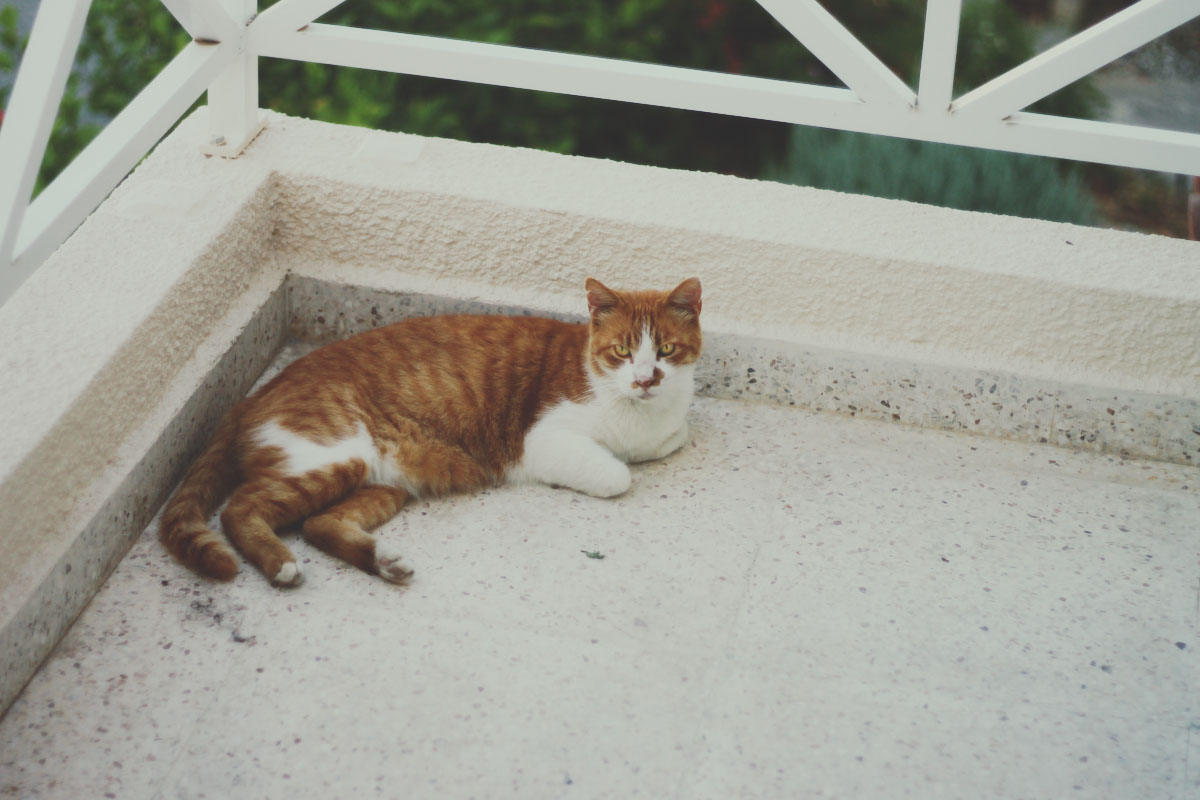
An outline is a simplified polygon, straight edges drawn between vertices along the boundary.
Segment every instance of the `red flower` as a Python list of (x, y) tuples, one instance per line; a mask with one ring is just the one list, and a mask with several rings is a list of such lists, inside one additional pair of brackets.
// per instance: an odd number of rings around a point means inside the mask
[(710, 0), (705, 13), (697, 22), (698, 27), (703, 30), (710, 30), (728, 13), (728, 3), (723, 0)]

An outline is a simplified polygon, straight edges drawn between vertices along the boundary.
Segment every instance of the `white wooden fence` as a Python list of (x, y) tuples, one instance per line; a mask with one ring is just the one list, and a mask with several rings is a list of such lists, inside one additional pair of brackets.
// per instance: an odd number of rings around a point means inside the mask
[(1200, 175), (1200, 133), (1188, 133), (1028, 113), (1023, 108), (1199, 15), (1200, 0), (1144, 0), (1074, 36), (1008, 72), (955, 99), (952, 90), (962, 0), (928, 0), (919, 84), (915, 93), (815, 0), (757, 0), (765, 9), (847, 86), (838, 88), (586, 56), (313, 23), (344, 0), (284, 0), (256, 15), (256, 0), (162, 0), (193, 40), (30, 205), (32, 189), (80, 37), (91, 0), (41, 0), (27, 51), (16, 80), (0, 134), (0, 303), (55, 250), (204, 91), (209, 93), (211, 132), (208, 152), (235, 157), (259, 129), (257, 58), (263, 56), (413, 74), (942, 142), (1195, 175)]

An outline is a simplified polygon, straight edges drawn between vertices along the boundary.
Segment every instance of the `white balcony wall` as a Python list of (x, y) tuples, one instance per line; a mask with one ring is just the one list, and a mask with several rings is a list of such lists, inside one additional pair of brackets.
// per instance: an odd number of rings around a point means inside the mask
[(263, 133), (236, 162), (201, 154), (209, 125), (202, 111), (182, 124), (0, 310), (0, 346), (7, 371), (22, 378), (0, 385), (7, 423), (0, 444), (0, 523), (9, 556), (0, 563), (0, 646), (9, 654), (0, 699), (10, 700), (162, 500), (211, 423), (274, 354), (289, 329), (314, 338), (342, 334), (408, 313), (499, 305), (563, 315), (583, 312), (582, 281), (591, 274), (620, 287), (666, 286), (695, 274), (705, 283), (706, 358), (700, 376), (705, 393), (768, 400), (881, 419), (1193, 463), (1200, 445), (1200, 288), (1196, 242), (970, 213), (731, 178), (363, 130), (271, 116)]

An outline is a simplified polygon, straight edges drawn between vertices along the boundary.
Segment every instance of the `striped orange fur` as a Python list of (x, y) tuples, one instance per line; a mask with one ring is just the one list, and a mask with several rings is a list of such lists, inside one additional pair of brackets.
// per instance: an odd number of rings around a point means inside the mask
[(588, 279), (589, 323), (573, 324), (543, 318), (459, 315), (410, 319), (323, 347), (296, 361), (229, 413), (164, 510), (159, 534), (165, 546), (179, 561), (205, 576), (228, 581), (238, 572), (237, 558), (206, 520), (227, 497), (220, 521), (229, 540), (242, 555), (279, 586), (298, 583), (301, 576), (293, 555), (276, 534), (282, 528), (298, 526), (311, 543), (352, 565), (394, 581), (406, 581), (412, 573), (392, 547), (383, 546), (368, 532), (396, 514), (410, 497), (462, 492), (514, 480), (543, 480), (605, 497), (622, 492), (630, 484), (626, 462), (658, 457), (679, 447), (688, 435), (684, 416), (692, 389), (692, 371), (700, 350), (700, 282), (693, 277), (669, 292), (618, 292)]

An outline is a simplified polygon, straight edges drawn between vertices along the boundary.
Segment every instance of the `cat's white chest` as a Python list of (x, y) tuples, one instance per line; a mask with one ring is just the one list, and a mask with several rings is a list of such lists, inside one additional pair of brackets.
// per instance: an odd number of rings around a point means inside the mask
[(692, 369), (688, 367), (677, 371), (661, 395), (649, 401), (636, 400), (623, 395), (599, 392), (595, 398), (571, 410), (580, 417), (575, 422), (582, 425), (584, 433), (606, 448), (615, 456), (625, 462), (636, 462), (659, 458), (676, 449), (678, 444), (664, 451), (664, 446), (679, 437), (681, 430), (686, 431), (686, 414), (693, 395)]
[(591, 418), (588, 433), (596, 441), (624, 462), (646, 461), (666, 455), (662, 450), (663, 446), (685, 423), (687, 403), (678, 401), (650, 408), (644, 403), (630, 402), (622, 397), (611, 402), (599, 404), (589, 410)]
[(658, 459), (676, 450), (687, 441), (686, 414), (692, 394), (692, 381), (689, 373), (685, 379), (676, 383), (672, 391), (649, 402), (633, 401), (626, 397), (602, 394), (583, 403), (565, 401), (546, 412), (526, 435), (523, 458), (509, 471), (508, 478), (515, 482), (536, 481), (565, 486), (598, 496), (611, 496), (629, 489), (631, 477), (626, 463)]

